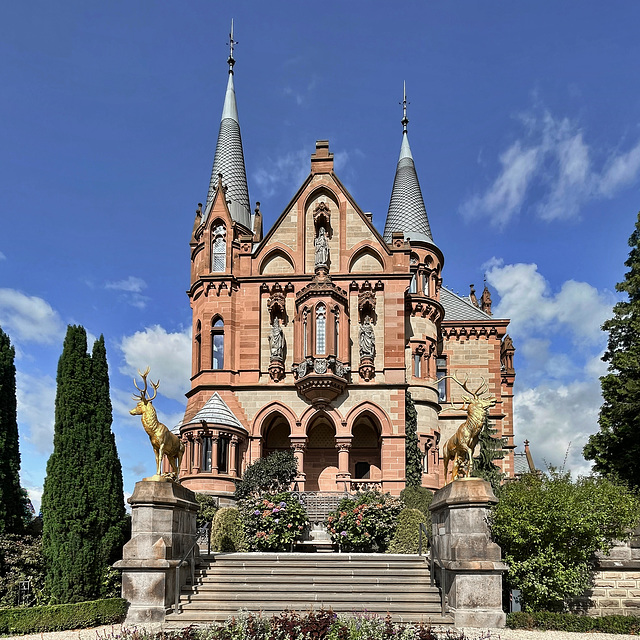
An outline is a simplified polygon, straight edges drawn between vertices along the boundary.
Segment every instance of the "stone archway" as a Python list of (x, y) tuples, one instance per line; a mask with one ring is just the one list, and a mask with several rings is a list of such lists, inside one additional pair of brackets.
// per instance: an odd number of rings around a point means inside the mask
[(351, 443), (350, 456), (350, 473), (353, 481), (363, 481), (378, 482), (382, 479), (381, 464), (381, 454), (380, 427), (375, 417), (366, 411), (356, 417), (353, 424), (352, 431), (353, 438)]
[(305, 491), (337, 491), (336, 476), (338, 472), (338, 453), (335, 440), (336, 428), (326, 414), (321, 414), (313, 419), (307, 431), (308, 437), (304, 461), (304, 469), (306, 476)]
[(290, 438), (291, 430), (289, 422), (285, 416), (278, 412), (274, 412), (267, 420), (267, 424), (263, 433), (263, 438), (262, 457), (266, 457), (270, 454), (276, 451), (285, 451), (291, 448)]

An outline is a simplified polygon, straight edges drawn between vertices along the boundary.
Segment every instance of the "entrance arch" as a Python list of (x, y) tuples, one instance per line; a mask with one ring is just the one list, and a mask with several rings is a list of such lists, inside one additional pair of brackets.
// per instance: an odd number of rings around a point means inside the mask
[(333, 423), (326, 414), (322, 413), (313, 418), (307, 430), (308, 438), (304, 461), (304, 470), (306, 475), (305, 490), (310, 491), (336, 491), (336, 476), (338, 472), (338, 453), (335, 440), (336, 429)]
[(370, 412), (364, 411), (355, 418), (352, 429), (353, 436), (350, 453), (350, 471), (352, 480), (368, 480), (373, 482), (380, 481), (382, 477), (381, 466), (381, 430), (377, 418)]

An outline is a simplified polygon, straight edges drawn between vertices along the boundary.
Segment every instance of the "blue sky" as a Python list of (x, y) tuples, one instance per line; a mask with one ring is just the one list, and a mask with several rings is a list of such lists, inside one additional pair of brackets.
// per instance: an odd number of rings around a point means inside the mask
[(479, 290), (486, 275), (498, 315), (512, 318), (511, 332), (516, 348), (516, 442), (530, 438), (536, 460), (588, 471), (580, 452), (589, 433), (596, 431), (602, 354), (607, 338), (598, 328), (611, 312), (638, 209), (640, 170), (639, 4), (630, 2), (425, 2), (221, 3), (208, 1), (172, 2), (36, 2), (4, 4), (0, 18), (0, 212), (0, 324), (16, 345), (23, 482), (37, 507), (52, 443), (56, 367), (67, 323), (82, 323), (93, 336), (105, 334), (110, 366), (116, 436), (128, 494), (137, 480), (153, 472), (153, 452), (137, 418), (129, 416), (132, 374), (150, 363), (153, 378), (161, 378), (157, 408), (167, 425), (180, 419), (190, 369), (189, 242), (196, 205), (205, 200), (226, 83), (229, 23), (233, 16), (236, 28), (236, 88), (251, 202), (260, 201), (267, 229), (282, 211), (306, 175), (316, 139), (329, 139), (340, 178), (382, 231), (401, 140), (402, 83), (406, 80), (409, 103), (409, 136), (435, 241), (445, 253), (444, 285), (466, 296), (470, 282)]

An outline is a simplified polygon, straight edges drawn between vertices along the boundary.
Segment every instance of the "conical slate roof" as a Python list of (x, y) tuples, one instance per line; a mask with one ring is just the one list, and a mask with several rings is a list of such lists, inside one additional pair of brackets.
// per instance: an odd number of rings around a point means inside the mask
[(226, 200), (230, 202), (229, 208), (233, 220), (251, 230), (251, 215), (247, 181), (234, 84), (233, 65), (235, 61), (230, 56), (229, 61), (230, 66), (228, 82), (222, 114), (205, 211), (205, 221), (213, 202), (218, 182), (218, 175), (222, 173), (222, 184), (227, 187)]
[(426, 210), (409, 144), (407, 132), (404, 131), (400, 154), (395, 176), (383, 237), (386, 242), (390, 243), (392, 239), (392, 233), (396, 231), (404, 232), (405, 238), (414, 241), (423, 241), (434, 245)]
[(403, 103), (403, 135), (399, 159), (395, 176), (383, 237), (387, 244), (391, 242), (393, 232), (404, 232), (406, 239), (434, 244), (413, 158), (408, 139), (407, 127), (408, 121), (406, 110), (407, 101), (405, 91)]
[(204, 421), (209, 424), (218, 425), (224, 425), (237, 428), (246, 431), (245, 427), (241, 423), (217, 392), (215, 392), (202, 408), (187, 424), (192, 424)]

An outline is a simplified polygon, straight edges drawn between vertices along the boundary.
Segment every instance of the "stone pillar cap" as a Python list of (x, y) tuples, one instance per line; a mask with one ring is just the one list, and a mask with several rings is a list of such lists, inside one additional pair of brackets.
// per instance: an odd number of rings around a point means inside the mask
[(488, 505), (497, 503), (498, 501), (494, 494), (490, 483), (479, 478), (466, 478), (453, 481), (435, 493), (429, 509), (433, 512), (449, 506), (477, 505), (480, 504)]

